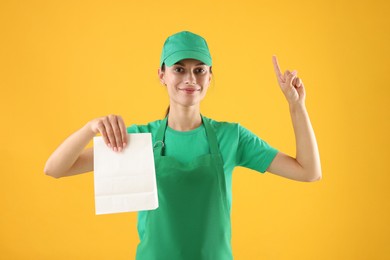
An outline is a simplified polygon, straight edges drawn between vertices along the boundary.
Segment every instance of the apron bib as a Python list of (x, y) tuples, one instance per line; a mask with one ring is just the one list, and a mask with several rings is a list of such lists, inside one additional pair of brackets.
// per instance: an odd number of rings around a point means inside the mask
[(231, 233), (230, 210), (228, 206), (224, 172), (222, 159), (219, 150), (215, 133), (207, 119), (201, 116), (206, 132), (211, 153), (200, 156), (188, 163), (182, 163), (170, 156), (163, 156), (164, 140), (167, 123), (167, 116), (162, 122), (156, 137), (156, 142), (159, 146), (154, 151), (159, 203), (159, 207), (155, 210), (146, 211), (146, 225), (144, 235), (137, 248), (136, 260), (229, 260), (233, 259), (231, 247)]

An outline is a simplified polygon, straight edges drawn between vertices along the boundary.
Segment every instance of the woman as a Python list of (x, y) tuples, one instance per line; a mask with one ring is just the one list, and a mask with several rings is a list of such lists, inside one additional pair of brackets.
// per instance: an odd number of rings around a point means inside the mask
[(121, 152), (127, 145), (127, 133), (150, 132), (153, 138), (159, 202), (159, 208), (151, 211), (139, 211), (138, 216), (138, 232), (141, 241), (138, 246), (136, 259), (186, 259), (232, 259), (230, 215), (232, 170), (236, 166), (244, 166), (263, 173), (267, 171), (296, 181), (315, 181), (321, 178), (320, 160), (316, 141), (305, 106), (305, 93), (303, 84), (295, 71), (282, 74), (275, 55), (272, 59), (279, 84), (288, 102), (296, 138), (297, 150), (296, 159), (277, 150), (243, 127), (236, 123), (218, 122), (203, 116), (200, 112), (200, 103), (205, 96), (212, 78), (212, 61), (206, 41), (200, 36), (187, 31), (183, 31), (168, 37), (164, 44), (158, 74), (161, 82), (166, 88), (171, 102), (165, 119), (152, 122), (146, 125), (133, 125), (127, 128), (121, 116), (111, 115), (92, 120), (64, 141), (51, 156), (45, 165), (45, 173), (54, 177), (69, 176), (93, 170), (93, 149), (83, 149), (97, 133), (101, 133), (106, 144), (116, 152)]

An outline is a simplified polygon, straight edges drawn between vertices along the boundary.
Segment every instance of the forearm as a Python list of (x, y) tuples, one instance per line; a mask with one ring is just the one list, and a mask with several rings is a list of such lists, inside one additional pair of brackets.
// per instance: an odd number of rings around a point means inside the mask
[(72, 166), (76, 161), (86, 146), (95, 135), (88, 123), (87, 124), (67, 138), (53, 153), (49, 158), (45, 166), (44, 172), (48, 175), (58, 178), (66, 175), (66, 173)]
[(313, 129), (310, 120), (308, 113), (304, 104), (297, 104), (295, 105), (290, 105), (290, 112), (295, 135), (296, 143), (296, 160), (301, 166), (303, 170), (305, 176), (310, 180), (317, 180), (322, 177), (320, 160), (318, 148), (317, 143)]

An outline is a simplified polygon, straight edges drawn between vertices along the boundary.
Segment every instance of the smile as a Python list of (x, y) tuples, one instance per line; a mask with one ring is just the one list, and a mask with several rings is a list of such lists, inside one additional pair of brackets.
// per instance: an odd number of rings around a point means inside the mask
[(188, 94), (192, 94), (198, 91), (200, 91), (200, 89), (188, 88), (182, 88), (184, 89), (179, 88), (179, 90), (184, 92)]

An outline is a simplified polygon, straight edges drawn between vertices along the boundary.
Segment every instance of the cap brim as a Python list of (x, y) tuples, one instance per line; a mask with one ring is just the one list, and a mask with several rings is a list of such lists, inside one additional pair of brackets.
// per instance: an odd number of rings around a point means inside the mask
[(200, 61), (204, 63), (209, 66), (211, 66), (212, 62), (211, 58), (207, 55), (200, 52), (194, 51), (179, 51), (174, 53), (168, 57), (163, 61), (164, 64), (169, 67), (173, 65), (179, 61), (185, 59), (195, 59)]

